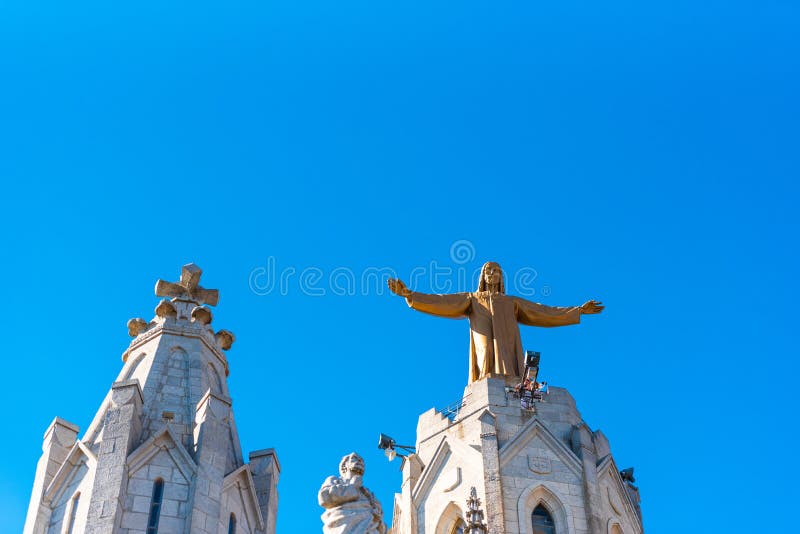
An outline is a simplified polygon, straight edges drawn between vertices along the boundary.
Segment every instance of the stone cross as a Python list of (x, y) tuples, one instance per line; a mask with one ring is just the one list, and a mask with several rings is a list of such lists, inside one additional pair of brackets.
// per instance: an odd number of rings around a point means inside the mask
[(165, 281), (160, 279), (156, 281), (155, 292), (156, 296), (163, 297), (173, 297), (195, 301), (200, 304), (217, 305), (219, 297), (219, 292), (215, 289), (206, 289), (198, 285), (203, 271), (196, 264), (191, 263), (183, 266), (179, 282), (175, 283)]

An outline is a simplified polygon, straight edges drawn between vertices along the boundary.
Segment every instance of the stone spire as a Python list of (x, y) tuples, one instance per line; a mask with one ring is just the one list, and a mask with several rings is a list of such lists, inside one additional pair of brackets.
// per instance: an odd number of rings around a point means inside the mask
[(481, 508), (481, 502), (477, 495), (477, 491), (475, 486), (472, 486), (470, 490), (470, 496), (467, 502), (466, 514), (467, 524), (464, 530), (464, 534), (487, 534), (486, 525), (484, 521), (484, 513)]
[[(25, 529), (26, 533), (60, 533), (73, 524), (73, 532), (102, 533), (145, 531), (156, 520), (161, 532), (227, 533), (230, 522), (246, 525), (249, 532), (274, 534), (279, 466), (272, 448), (252, 453), (245, 464), (234, 419), (227, 379), (229, 368), (226, 354), (236, 338), (229, 330), (213, 330), (210, 305), (217, 305), (219, 292), (199, 286), (201, 271), (195, 264), (184, 265), (179, 283), (157, 281), (156, 295), (162, 297), (150, 322), (138, 317), (128, 321), (127, 329), (132, 341), (122, 356), (123, 366), (91, 424), (82, 438), (74, 442), (78, 429), (60, 418), (45, 439), (43, 461), (59, 465), (39, 469)], [(160, 495), (157, 508), (152, 508), (156, 494)], [(72, 444), (63, 442), (72, 435)]]

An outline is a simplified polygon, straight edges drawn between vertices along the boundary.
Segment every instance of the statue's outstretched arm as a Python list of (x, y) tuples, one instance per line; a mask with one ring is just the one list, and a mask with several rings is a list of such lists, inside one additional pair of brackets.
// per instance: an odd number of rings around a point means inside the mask
[(605, 306), (601, 302), (593, 300), (589, 300), (580, 307), (582, 314), (598, 314), (602, 312)]
[(397, 279), (389, 279), (388, 286), (393, 293), (406, 298), (407, 304), (412, 308), (436, 316), (450, 318), (462, 318), (469, 314), (471, 302), (471, 293), (438, 294), (429, 294), (410, 291), (403, 282)]
[(528, 301), (518, 297), (513, 297), (515, 302), (516, 312), (518, 322), (525, 325), (544, 327), (552, 327), (570, 325), (579, 323), (582, 312), (582, 306), (564, 307), (549, 306)]
[(429, 294), (413, 292), (406, 299), (407, 304), (413, 309), (437, 316), (448, 318), (461, 318), (466, 317), (469, 313), (471, 302), (471, 295), (467, 293), (441, 294)]

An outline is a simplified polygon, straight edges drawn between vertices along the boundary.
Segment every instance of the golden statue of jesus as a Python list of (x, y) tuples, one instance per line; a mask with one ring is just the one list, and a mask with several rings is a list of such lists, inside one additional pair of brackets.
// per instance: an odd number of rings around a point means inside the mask
[(598, 314), (604, 309), (603, 303), (590, 300), (581, 306), (567, 307), (548, 306), (505, 294), (502, 270), (497, 262), (486, 262), (482, 268), (477, 291), (451, 294), (428, 294), (410, 291), (400, 279), (388, 279), (388, 286), (392, 292), (405, 298), (409, 307), (436, 316), (450, 318), (468, 318), (470, 325), (470, 349), (469, 382), (473, 382), (491, 374), (515, 377), (520, 377), (524, 370), (523, 351), (518, 324), (545, 327), (565, 326), (579, 323), (582, 314)]

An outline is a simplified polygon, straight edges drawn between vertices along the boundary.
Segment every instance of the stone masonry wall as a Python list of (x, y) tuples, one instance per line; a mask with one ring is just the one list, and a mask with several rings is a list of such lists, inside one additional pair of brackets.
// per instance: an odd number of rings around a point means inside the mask
[[(554, 519), (557, 534), (607, 534), (613, 528), (627, 534), (641, 534), (641, 524), (623, 490), (605, 438), (601, 433), (594, 434), (587, 429), (571, 395), (564, 388), (551, 388), (543, 402), (536, 402), (534, 411), (523, 409), (504, 378), (488, 378), (470, 384), (465, 390), (463, 407), (453, 421), (432, 410), (420, 415), (417, 431), (417, 453), (408, 459), (404, 474), (404, 493), (396, 498), (398, 508), (393, 534), (447, 534), (463, 512), (470, 487), (475, 486), (492, 533), (532, 534), (531, 514), (538, 505), (543, 505)], [(414, 475), (409, 467), (418, 464), (422, 467), (421, 473)], [(591, 506), (592, 525), (586, 506)]]

